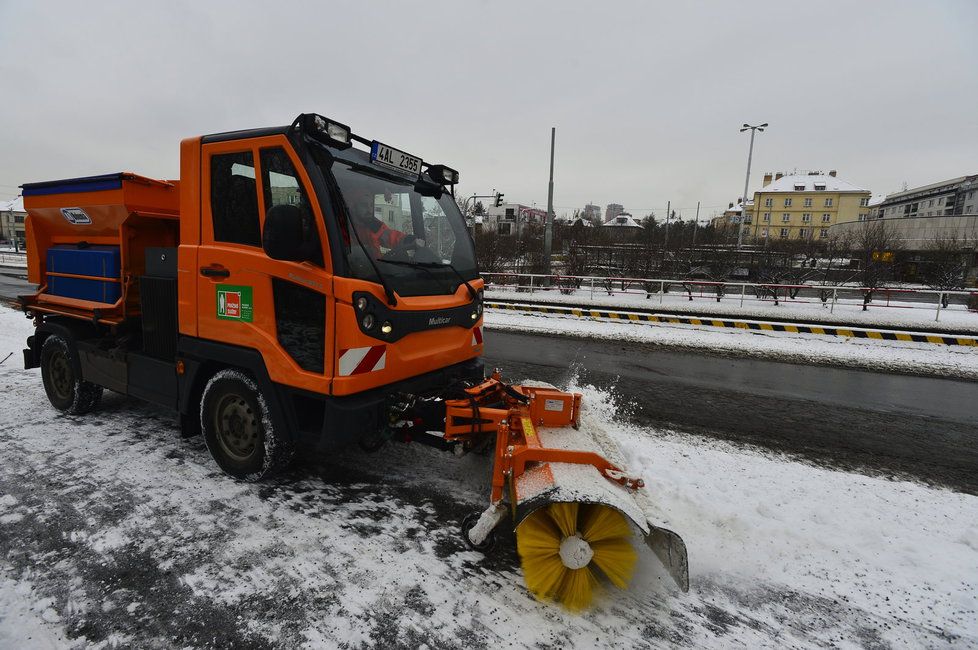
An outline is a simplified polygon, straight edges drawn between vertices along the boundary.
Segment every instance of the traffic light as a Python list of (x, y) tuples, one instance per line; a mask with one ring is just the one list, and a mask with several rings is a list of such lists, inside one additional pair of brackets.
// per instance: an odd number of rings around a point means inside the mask
[(504, 194), (499, 192), (497, 192), (495, 196), (494, 208), (495, 207), (499, 207), (502, 205), (503, 201)]

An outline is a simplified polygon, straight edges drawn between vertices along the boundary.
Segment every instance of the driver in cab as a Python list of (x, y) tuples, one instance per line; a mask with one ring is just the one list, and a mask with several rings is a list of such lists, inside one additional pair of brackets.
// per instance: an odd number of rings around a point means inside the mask
[(392, 228), (376, 217), (374, 211), (375, 207), (373, 194), (364, 193), (358, 195), (350, 205), (352, 216), (353, 225), (356, 230), (356, 234), (363, 246), (368, 249), (371, 255), (380, 255), (383, 249), (387, 250), (395, 248), (401, 244), (409, 244), (417, 239), (414, 236)]

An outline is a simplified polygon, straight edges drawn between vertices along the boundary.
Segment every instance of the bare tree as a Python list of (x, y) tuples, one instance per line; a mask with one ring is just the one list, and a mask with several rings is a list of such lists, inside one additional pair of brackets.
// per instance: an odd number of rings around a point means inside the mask
[(883, 219), (870, 221), (863, 222), (862, 227), (856, 230), (854, 234), (854, 249), (860, 254), (860, 281), (864, 288), (863, 311), (867, 310), (876, 290), (882, 287), (892, 276), (895, 251), (901, 246), (892, 227)]
[(824, 242), (822, 250), (823, 264), (818, 270), (822, 273), (819, 283), (822, 287), (819, 291), (819, 297), (824, 305), (832, 295), (832, 290), (826, 287), (838, 286), (850, 281), (855, 277), (855, 273), (846, 271), (853, 246), (853, 236), (851, 231), (847, 230), (840, 233), (832, 233)]
[(484, 231), (478, 230), (474, 236), (476, 259), (481, 272), (492, 273), (502, 271), (508, 247), (503, 237), (492, 231)]
[[(969, 245), (967, 240), (959, 240), (957, 236), (953, 235), (939, 235), (929, 242), (923, 257), (924, 271), (923, 275), (929, 287), (939, 291), (947, 291), (964, 289), (968, 265), (968, 257), (973, 254), (974, 244)], [(942, 307), (947, 307), (949, 303), (949, 297), (945, 292), (942, 296)]]

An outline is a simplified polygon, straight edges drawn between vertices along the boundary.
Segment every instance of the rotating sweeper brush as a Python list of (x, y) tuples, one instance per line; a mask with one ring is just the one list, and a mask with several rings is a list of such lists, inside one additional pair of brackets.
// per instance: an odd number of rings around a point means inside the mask
[(462, 526), (466, 543), (476, 550), (486, 551), (492, 546), (493, 530), (511, 514), (515, 528), (517, 545), (528, 589), (539, 599), (558, 602), (573, 611), (589, 606), (594, 592), (605, 580), (620, 588), (627, 588), (638, 558), (633, 542), (638, 535), (657, 556), (680, 588), (688, 591), (688, 568), (685, 544), (677, 534), (660, 526), (661, 519), (648, 497), (643, 480), (626, 473), (620, 451), (595, 420), (582, 411), (582, 395), (560, 391), (547, 384), (505, 385), (497, 372), (482, 384), (465, 390), (461, 399), (439, 401), (435, 411), (415, 423), (424, 429), (423, 421), (444, 423), (440, 444), (472, 448), (484, 444), (486, 436), (495, 436), (490, 506), (480, 514), (467, 517)]

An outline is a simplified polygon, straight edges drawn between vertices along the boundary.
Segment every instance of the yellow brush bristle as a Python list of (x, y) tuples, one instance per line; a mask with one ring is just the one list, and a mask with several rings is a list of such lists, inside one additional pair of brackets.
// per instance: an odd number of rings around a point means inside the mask
[[(617, 587), (627, 587), (638, 557), (629, 541), (631, 530), (625, 518), (616, 510), (607, 506), (560, 502), (533, 512), (517, 527), (517, 547), (521, 560), (527, 587), (539, 599), (557, 601), (571, 611), (578, 611), (588, 606), (599, 581), (593, 569), (597, 566)], [(567, 537), (577, 534), (590, 544), (594, 555), (590, 564), (582, 569), (571, 569), (564, 565), (559, 554), (561, 542)]]

